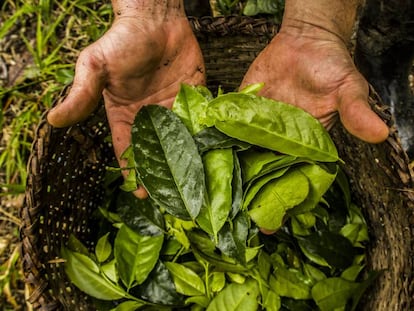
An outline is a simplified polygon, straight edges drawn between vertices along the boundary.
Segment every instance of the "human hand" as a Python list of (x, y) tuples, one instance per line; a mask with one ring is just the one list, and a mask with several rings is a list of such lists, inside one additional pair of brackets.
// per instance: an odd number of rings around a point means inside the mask
[(356, 68), (343, 40), (333, 33), (308, 24), (304, 29), (289, 26), (282, 28), (272, 41), (259, 55), (250, 67), (242, 82), (242, 87), (253, 83), (264, 82), (265, 86), (259, 94), (268, 97), (298, 106), (316, 117), (326, 128), (330, 129), (337, 119), (338, 115), (345, 128), (353, 135), (365, 141), (372, 143), (382, 142), (387, 138), (389, 130), (383, 122), (370, 108), (368, 104), (369, 87), (366, 81)]
[[(125, 168), (126, 162), (120, 159), (124, 150), (130, 145), (131, 137), (131, 128), (136, 114), (143, 105), (150, 104), (159, 104), (167, 107), (171, 106), (181, 83), (186, 83), (196, 85), (205, 83), (204, 65), (200, 49), (182, 8), (178, 11), (170, 12), (161, 12), (157, 11), (149, 16), (131, 16), (125, 15), (117, 16), (112, 26), (104, 36), (81, 52), (76, 65), (76, 72), (72, 88), (66, 99), (48, 113), (48, 120), (51, 125), (58, 127), (66, 127), (84, 119), (95, 110), (102, 94), (111, 131), (115, 154), (121, 166)], [(146, 191), (140, 187), (135, 193), (139, 197), (146, 197)]]

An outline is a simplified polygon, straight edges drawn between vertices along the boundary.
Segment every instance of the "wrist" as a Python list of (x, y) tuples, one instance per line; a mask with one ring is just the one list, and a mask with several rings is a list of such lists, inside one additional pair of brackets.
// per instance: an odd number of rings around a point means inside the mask
[(183, 0), (163, 0), (159, 1), (149, 0), (112, 0), (112, 5), (115, 18), (120, 18), (129, 17), (147, 19), (154, 21), (166, 20), (175, 18), (180, 17), (185, 17), (185, 13), (184, 9)]
[(322, 0), (318, 1), (300, 0), (287, 0), (285, 6), (285, 10), (280, 32), (296, 36), (305, 36), (313, 39), (326, 40), (339, 40), (348, 46), (353, 31), (358, 10), (361, 4), (361, 0)]

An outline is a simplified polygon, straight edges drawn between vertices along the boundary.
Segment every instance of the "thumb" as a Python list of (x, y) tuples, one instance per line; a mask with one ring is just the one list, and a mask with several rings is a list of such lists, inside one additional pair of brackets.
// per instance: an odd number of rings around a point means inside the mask
[(48, 122), (53, 126), (58, 127), (64, 127), (72, 125), (87, 118), (96, 108), (101, 97), (105, 84), (106, 79), (104, 66), (102, 61), (100, 60), (86, 49), (79, 54), (79, 57), (76, 66), (74, 81), (68, 96), (60, 103), (48, 113), (47, 118)]
[(347, 130), (349, 132), (353, 135), (362, 140), (369, 143), (379, 143), (385, 141), (389, 134), (389, 128), (377, 114), (371, 110), (366, 100), (360, 98), (345, 102), (339, 106), (339, 112), (342, 123)]

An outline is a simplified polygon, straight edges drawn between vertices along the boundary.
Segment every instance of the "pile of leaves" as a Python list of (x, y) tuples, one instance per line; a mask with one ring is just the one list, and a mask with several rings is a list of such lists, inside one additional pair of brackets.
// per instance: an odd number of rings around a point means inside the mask
[(220, 14), (225, 15), (229, 15), (233, 14), (251, 16), (264, 16), (268, 18), (273, 18), (277, 22), (281, 22), (284, 10), (285, 0), (216, 0), (215, 4), (215, 8)]
[[(337, 151), (329, 135), (319, 122), (301, 109), (256, 95), (262, 85), (252, 85), (241, 91), (213, 96), (207, 88), (182, 85), (171, 111), (159, 105), (145, 106), (138, 112), (132, 130), (132, 145), (123, 155), (128, 161), (129, 174), (121, 188), (109, 193), (107, 203), (101, 210), (108, 227), (101, 226), (102, 233), (92, 253), (73, 236), (62, 250), (67, 275), (78, 288), (96, 299), (99, 310), (206, 310), (210, 311), (237, 310), (355, 310), (360, 298), (375, 276), (364, 269), (365, 260), (364, 245), (368, 240), (367, 226), (359, 208), (352, 203), (346, 178), (339, 168)], [(143, 185), (149, 194), (148, 199), (138, 200), (132, 193), (138, 183)]]

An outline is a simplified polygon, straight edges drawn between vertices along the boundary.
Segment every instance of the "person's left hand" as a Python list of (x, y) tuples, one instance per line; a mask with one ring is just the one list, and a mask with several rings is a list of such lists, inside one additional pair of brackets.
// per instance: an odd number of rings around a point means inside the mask
[(339, 117), (345, 128), (353, 135), (369, 143), (378, 143), (384, 141), (388, 135), (388, 128), (385, 124), (370, 108), (368, 102), (368, 83), (356, 68), (346, 47), (336, 36), (327, 34), (333, 38), (325, 39), (309, 36), (286, 32), (279, 32), (269, 45), (259, 55), (251, 65), (243, 80), (241, 88), (249, 84), (262, 82), (266, 84), (259, 94), (273, 99), (278, 100), (300, 107), (314, 116), (329, 130)]

